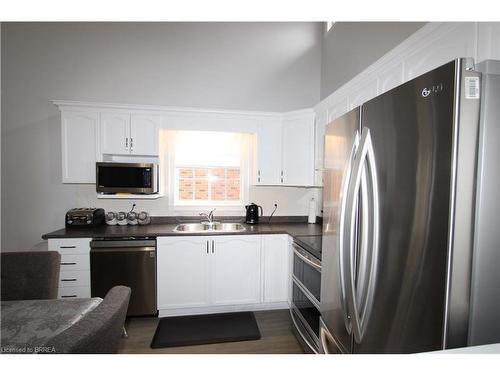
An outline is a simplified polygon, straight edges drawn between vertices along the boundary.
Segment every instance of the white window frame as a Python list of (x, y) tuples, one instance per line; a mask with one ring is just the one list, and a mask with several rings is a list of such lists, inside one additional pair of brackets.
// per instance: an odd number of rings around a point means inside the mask
[(246, 141), (242, 142), (240, 164), (240, 201), (184, 201), (178, 202), (177, 195), (178, 184), (174, 153), (175, 147), (173, 135), (167, 135), (165, 143), (167, 147), (166, 155), (167, 161), (167, 182), (169, 201), (169, 206), (171, 210), (181, 212), (190, 212), (197, 213), (201, 211), (211, 210), (215, 208), (221, 211), (237, 211), (241, 212), (244, 208), (245, 203), (249, 198), (250, 184), (251, 180), (253, 153), (253, 149), (251, 145), (250, 137), (245, 137)]

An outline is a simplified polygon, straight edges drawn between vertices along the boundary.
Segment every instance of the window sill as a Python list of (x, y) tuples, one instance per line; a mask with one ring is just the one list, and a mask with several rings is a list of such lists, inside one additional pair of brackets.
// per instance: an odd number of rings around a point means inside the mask
[(230, 211), (232, 212), (237, 211), (244, 212), (244, 205), (240, 203), (236, 205), (219, 205), (215, 204), (209, 205), (175, 205), (171, 206), (173, 211), (180, 211), (184, 212), (189, 211), (196, 211), (197, 213), (201, 211), (207, 211), (216, 208), (218, 212)]

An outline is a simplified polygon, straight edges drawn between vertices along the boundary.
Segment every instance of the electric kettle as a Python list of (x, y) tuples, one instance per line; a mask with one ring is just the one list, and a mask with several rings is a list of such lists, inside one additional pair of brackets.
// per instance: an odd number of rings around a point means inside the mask
[[(246, 223), (249, 224), (257, 224), (259, 221), (259, 217), (263, 215), (263, 211), (262, 207), (254, 203), (250, 203), (252, 204), (245, 206), (246, 210)], [(259, 214), (259, 208), (260, 210), (260, 215)]]

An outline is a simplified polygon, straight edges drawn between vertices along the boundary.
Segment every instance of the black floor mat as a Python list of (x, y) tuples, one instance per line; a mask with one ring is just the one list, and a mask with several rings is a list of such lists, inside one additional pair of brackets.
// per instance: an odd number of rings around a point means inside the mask
[(257, 340), (261, 337), (253, 312), (237, 312), (231, 313), (200, 315), (161, 318), (158, 325), (151, 344), (151, 348), (158, 348), (184, 346), (238, 341)]

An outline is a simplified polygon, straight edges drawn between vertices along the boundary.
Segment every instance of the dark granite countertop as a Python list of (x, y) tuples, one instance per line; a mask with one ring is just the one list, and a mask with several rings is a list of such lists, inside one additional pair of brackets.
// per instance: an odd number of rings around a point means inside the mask
[(42, 235), (42, 239), (69, 238), (102, 238), (125, 237), (148, 237), (171, 236), (187, 236), (228, 235), (276, 234), (288, 234), (292, 236), (321, 235), (322, 231), (322, 225), (318, 223), (316, 224), (308, 224), (305, 222), (291, 222), (293, 223), (280, 222), (272, 223), (262, 222), (256, 225), (243, 224), (247, 230), (240, 232), (214, 232), (192, 233), (182, 233), (172, 231), (178, 223), (154, 223), (143, 226), (114, 226), (104, 225), (93, 228), (65, 228)]

